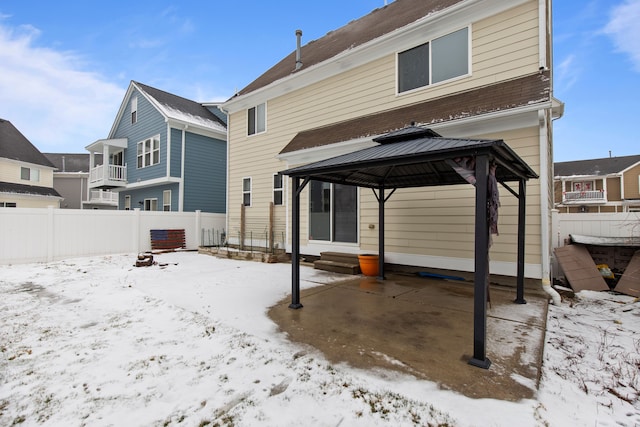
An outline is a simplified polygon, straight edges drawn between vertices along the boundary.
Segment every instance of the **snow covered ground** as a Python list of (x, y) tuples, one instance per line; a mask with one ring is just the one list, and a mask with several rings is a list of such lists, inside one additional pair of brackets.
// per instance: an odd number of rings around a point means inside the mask
[[(541, 382), (536, 398), (513, 403), (490, 399), (475, 400), (439, 388), (436, 384), (393, 371), (365, 371), (342, 364), (330, 364), (319, 351), (287, 341), (266, 314), (268, 308), (290, 293), (290, 265), (228, 260), (190, 252), (156, 255), (157, 266), (135, 268), (135, 254), (74, 259), (47, 264), (0, 266), (0, 425), (111, 426), (397, 426), (408, 425), (489, 426), (640, 426), (640, 303), (633, 298), (609, 293), (583, 292), (559, 306), (550, 306)], [(302, 267), (303, 289), (344, 279), (340, 276)]]

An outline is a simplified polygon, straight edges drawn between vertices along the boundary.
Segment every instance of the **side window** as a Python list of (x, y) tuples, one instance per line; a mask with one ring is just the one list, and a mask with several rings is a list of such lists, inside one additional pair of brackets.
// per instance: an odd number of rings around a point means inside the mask
[(132, 97), (131, 100), (131, 106), (130, 104), (131, 110), (131, 124), (135, 124), (137, 121), (137, 97)]
[(125, 195), (124, 200), (124, 210), (130, 210), (131, 208), (131, 196), (129, 195)]
[(31, 168), (25, 167), (21, 167), (21, 179), (23, 180), (35, 182), (39, 182), (40, 174), (40, 170), (38, 169)]
[(243, 178), (242, 190), (243, 192), (243, 205), (246, 206), (251, 206), (251, 179), (250, 177), (248, 178)]
[(159, 163), (160, 157), (160, 142), (159, 135), (153, 137), (137, 143), (137, 168), (142, 168), (154, 165)]
[(155, 199), (145, 199), (144, 202), (144, 210), (147, 211), (157, 211), (157, 199), (153, 198)]
[(163, 211), (171, 211), (171, 190), (164, 190), (163, 193)]
[(247, 134), (251, 135), (263, 132), (266, 130), (266, 105), (267, 104), (263, 103), (248, 109), (247, 124), (248, 122)]
[(273, 201), (274, 205), (283, 205), (283, 177), (281, 173), (277, 173), (273, 175)]
[(469, 63), (469, 28), (467, 27), (435, 39), (415, 47), (399, 53), (397, 58), (398, 92), (399, 93), (426, 86), (469, 74), (470, 70)]

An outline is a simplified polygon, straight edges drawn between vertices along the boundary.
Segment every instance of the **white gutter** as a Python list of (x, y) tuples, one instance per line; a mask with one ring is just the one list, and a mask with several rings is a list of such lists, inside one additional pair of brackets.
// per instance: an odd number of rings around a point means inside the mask
[(545, 110), (539, 110), (538, 114), (539, 120), (539, 136), (540, 180), (540, 193), (541, 237), (541, 282), (543, 290), (551, 297), (554, 305), (561, 305), (561, 300), (560, 295), (551, 287), (550, 272), (550, 248), (549, 203), (549, 174), (544, 172), (549, 170), (548, 147), (549, 142), (547, 137), (548, 123)]

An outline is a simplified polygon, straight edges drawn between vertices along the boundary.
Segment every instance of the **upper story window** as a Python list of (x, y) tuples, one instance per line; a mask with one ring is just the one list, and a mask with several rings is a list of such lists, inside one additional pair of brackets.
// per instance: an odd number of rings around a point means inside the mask
[(160, 143), (159, 136), (155, 136), (153, 137), (142, 141), (137, 144), (137, 168), (142, 168), (153, 165), (158, 164), (160, 160)]
[(135, 124), (137, 121), (137, 97), (132, 97), (131, 100), (131, 106), (130, 104), (131, 110), (131, 124)]
[(273, 201), (274, 205), (283, 205), (283, 176), (280, 172), (273, 175)]
[(267, 104), (263, 103), (249, 109), (248, 110), (248, 125), (247, 134), (252, 135), (266, 131), (266, 105)]
[(431, 41), (399, 53), (397, 62), (398, 66), (398, 92), (400, 93), (437, 83), (469, 74), (469, 27), (454, 32), (432, 40)]
[(579, 192), (594, 191), (595, 186), (594, 185), (593, 181), (580, 181), (578, 182), (573, 182), (572, 187), (572, 191)]
[(248, 178), (243, 178), (242, 190), (243, 192), (243, 205), (246, 206), (251, 206), (251, 179), (250, 177)]
[(40, 178), (40, 170), (38, 169), (31, 168), (25, 167), (21, 167), (21, 179), (23, 180), (35, 182), (39, 182)]

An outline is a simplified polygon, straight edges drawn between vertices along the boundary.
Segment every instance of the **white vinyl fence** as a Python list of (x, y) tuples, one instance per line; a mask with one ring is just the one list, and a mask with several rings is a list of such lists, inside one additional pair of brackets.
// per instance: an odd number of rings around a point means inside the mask
[[(600, 237), (623, 237), (627, 238), (640, 236), (640, 212), (614, 213), (559, 213), (553, 210), (552, 217), (552, 248), (561, 247), (569, 243), (570, 235), (576, 235)], [(551, 266), (553, 277), (556, 278), (562, 275), (561, 268), (553, 255)]]
[(553, 210), (552, 221), (552, 248), (564, 246), (571, 234), (587, 236), (604, 237), (640, 237), (640, 212), (612, 213), (559, 213)]
[(203, 244), (210, 244), (202, 240), (205, 235), (220, 235), (224, 233), (226, 218), (225, 214), (216, 214), (197, 212), (153, 212), (136, 209), (130, 211), (22, 208), (2, 208), (0, 212), (0, 264), (15, 264), (35, 262), (50, 262), (74, 257), (143, 252), (151, 249), (150, 229), (185, 229), (186, 249), (194, 249)]

